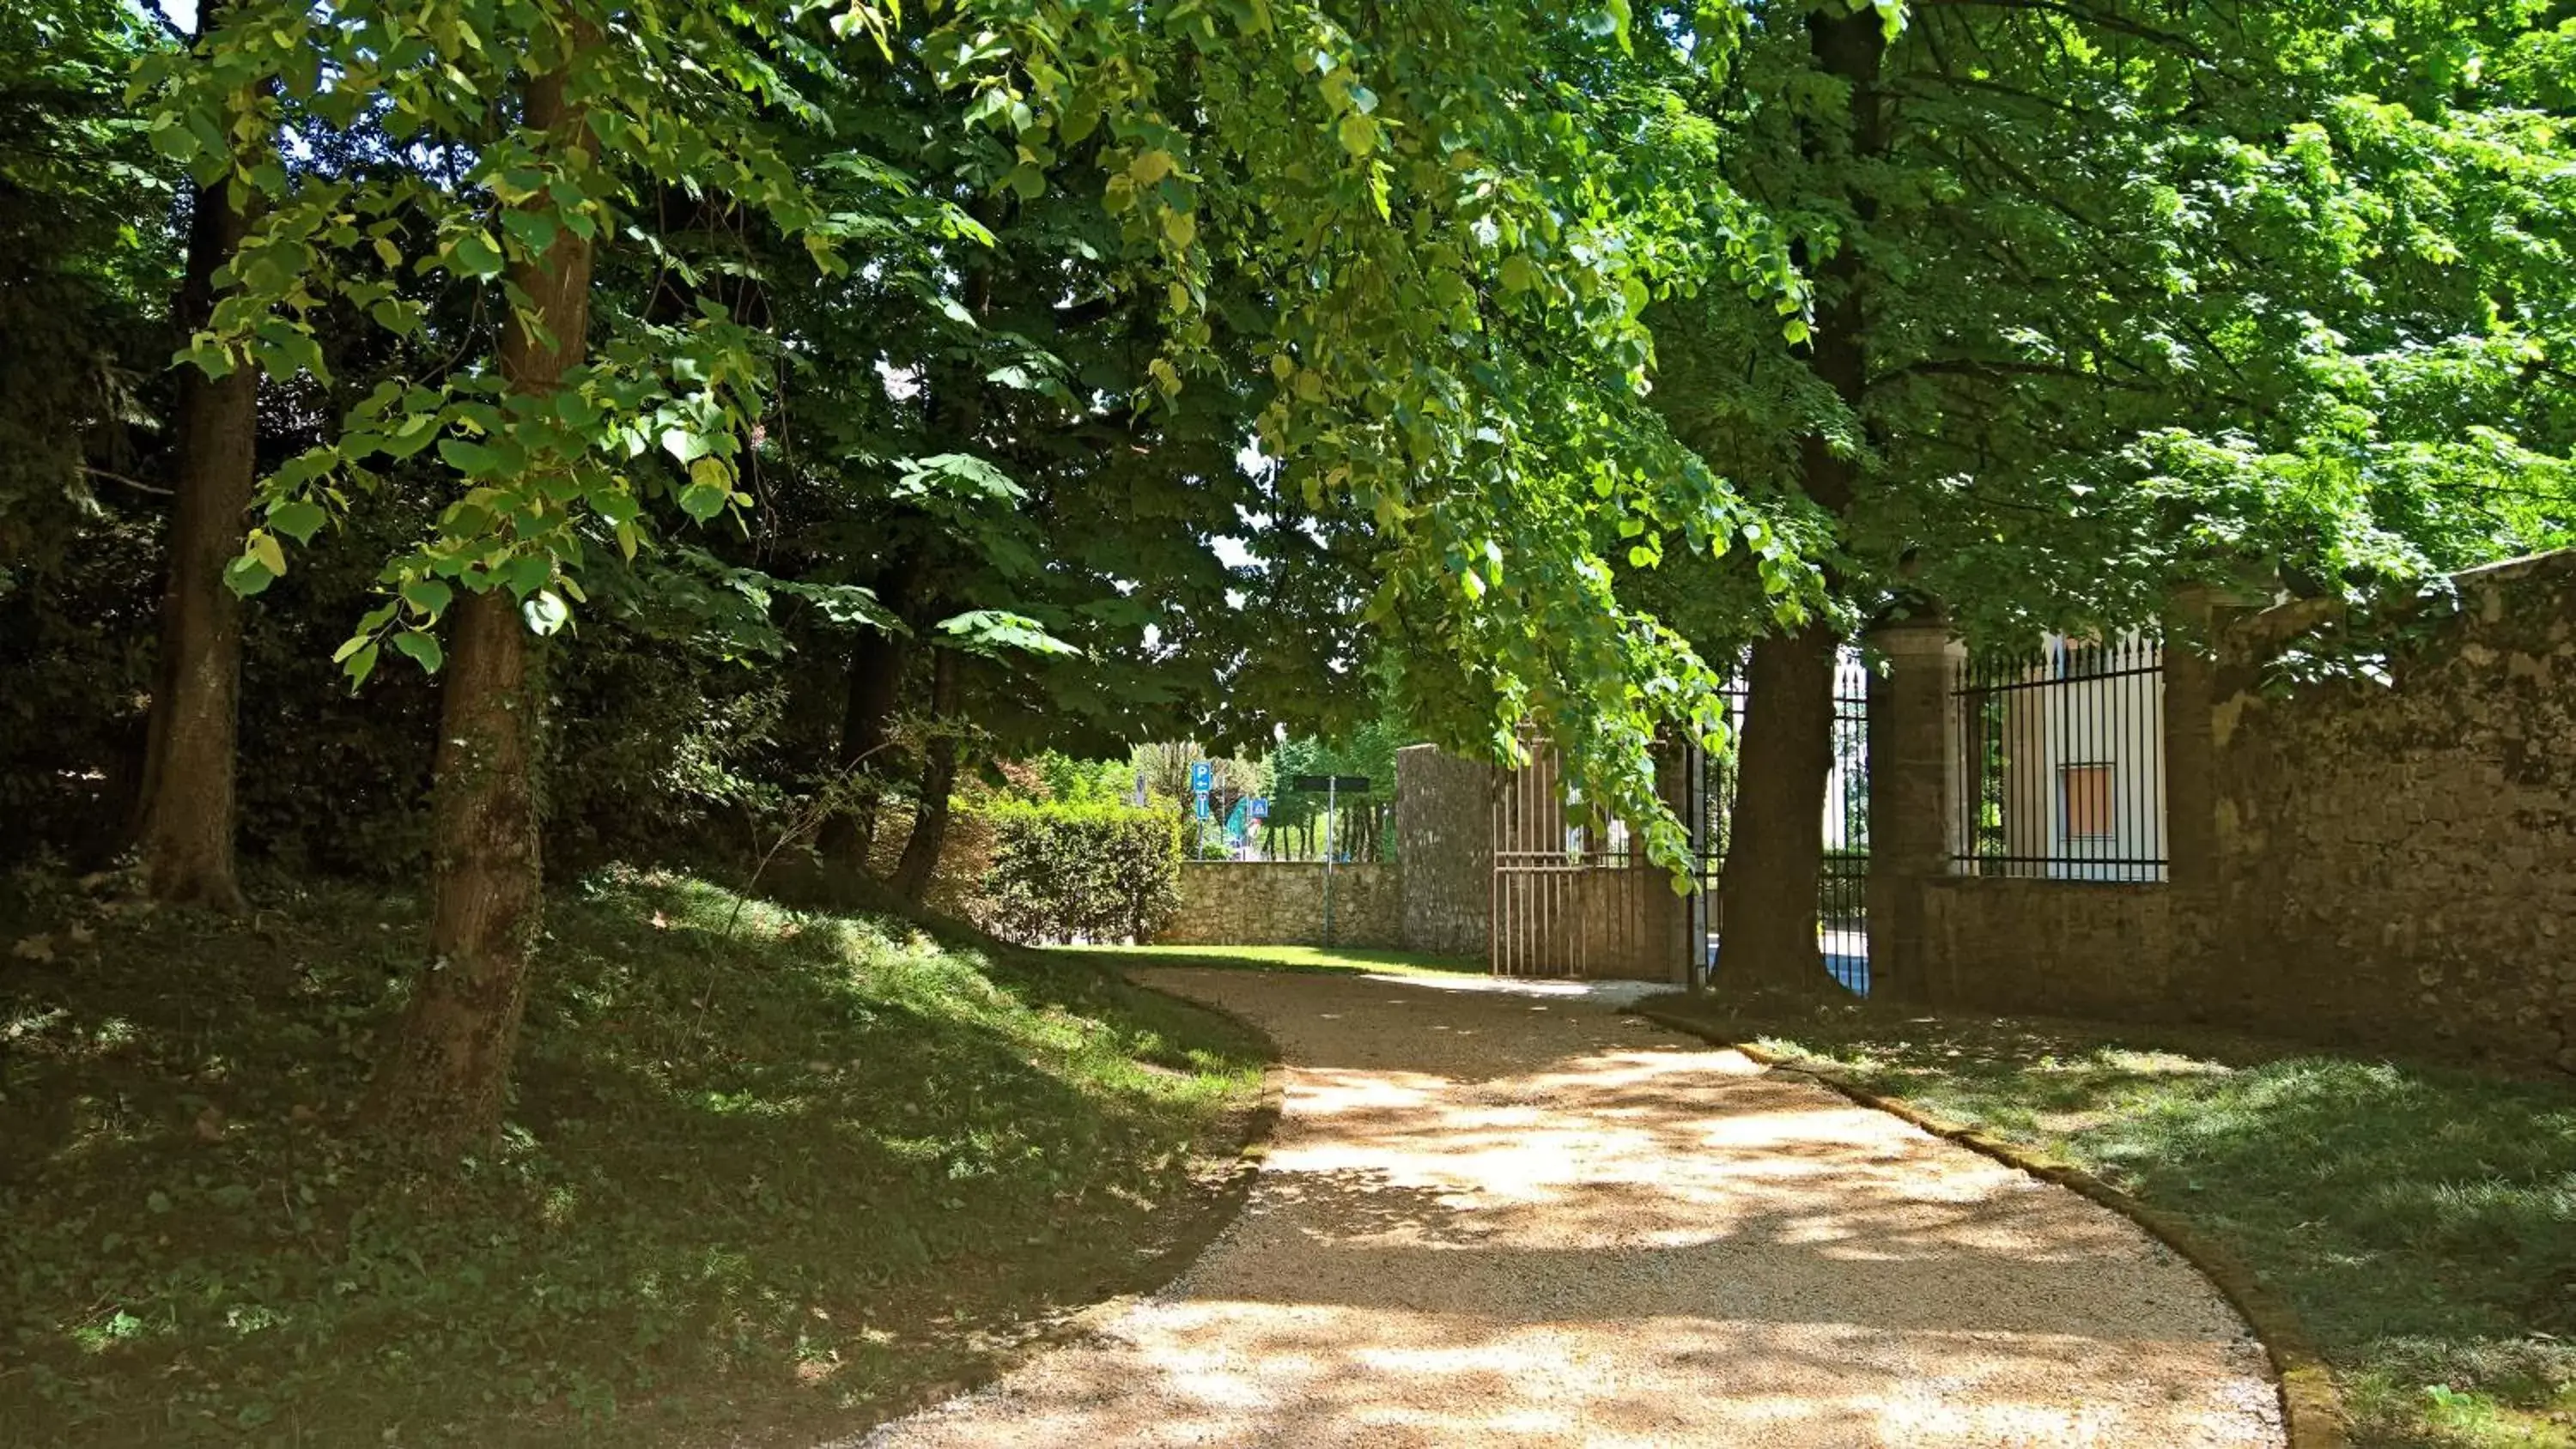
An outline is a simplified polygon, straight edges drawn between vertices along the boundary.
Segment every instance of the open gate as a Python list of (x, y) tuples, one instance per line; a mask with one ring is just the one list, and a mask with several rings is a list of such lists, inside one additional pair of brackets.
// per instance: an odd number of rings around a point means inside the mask
[[(1834, 684), (1832, 764), (1824, 805), (1824, 859), (1817, 883), (1820, 950), (1830, 973), (1848, 989), (1865, 996), (1869, 989), (1868, 878), (1868, 670), (1856, 649), (1845, 649), (1837, 665)], [(1687, 761), (1683, 819), (1693, 843), (1698, 888), (1690, 896), (1685, 948), (1695, 981), (1706, 983), (1718, 969), (1725, 910), (1720, 886), (1736, 783), (1737, 758), (1732, 751), (1715, 759), (1694, 748)], [(1728, 687), (1724, 698), (1730, 737), (1740, 737), (1749, 697), (1740, 674)]]

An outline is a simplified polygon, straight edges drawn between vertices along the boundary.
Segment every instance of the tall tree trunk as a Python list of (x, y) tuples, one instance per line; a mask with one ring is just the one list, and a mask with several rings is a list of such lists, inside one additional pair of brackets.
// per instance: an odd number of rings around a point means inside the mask
[(958, 762), (957, 718), (958, 656), (954, 650), (942, 649), (934, 651), (933, 734), (927, 742), (914, 824), (895, 873), (894, 886), (905, 899), (917, 903), (925, 897), (943, 853)]
[[(540, 702), (534, 646), (509, 592), (499, 586), (465, 595), (451, 612), (453, 636), (446, 667), (432, 828), (432, 963), (422, 977), (375, 1084), (373, 1115), (389, 1136), (433, 1153), (488, 1137), (500, 1124), (531, 959), (542, 913), (541, 849), (535, 780)], [(511, 268), (511, 280), (530, 297), (538, 334), (511, 317), (499, 346), (502, 373), (513, 394), (549, 396), (582, 355), (587, 327), (593, 247), (566, 227), (542, 256)], [(578, 47), (563, 67), (525, 82), (526, 124), (550, 133), (558, 153), (589, 152), (592, 142), (581, 110), (566, 101), (566, 72), (582, 61)]]
[(1721, 868), (1720, 897), (1724, 908), (1718, 981), (1727, 989), (1815, 992), (1831, 984), (1819, 947), (1818, 884), (1824, 853), (1823, 804), (1831, 773), (1832, 686), (1840, 641), (1832, 627), (1819, 624), (1794, 634), (1760, 640), (1752, 647), (1737, 785), (1729, 820), (1729, 847)]
[[(1841, 640), (1836, 630), (1819, 622), (1790, 635), (1759, 640), (1751, 650), (1746, 721), (1720, 890), (1723, 913), (1719, 982), (1731, 987), (1817, 992), (1832, 986), (1818, 942), (1817, 893), (1823, 864), (1825, 799), (1832, 775), (1833, 685)], [(1856, 174), (1885, 155), (1890, 141), (1880, 84), (1886, 37), (1876, 10), (1865, 6), (1845, 17), (1818, 10), (1808, 16), (1811, 51), (1819, 69), (1849, 86), (1846, 128), (1812, 132), (1806, 147), (1809, 162)], [(1847, 233), (1816, 269), (1820, 304), (1807, 365), (1859, 419), (1868, 386), (1866, 237)], [(1853, 505), (1860, 468), (1854, 457), (1812, 434), (1801, 445), (1801, 487), (1810, 499), (1839, 518)], [(1878, 212), (1874, 199), (1856, 182), (1846, 184), (1863, 231)]]
[[(234, 869), (235, 799), (241, 607), (222, 577), (227, 564), (242, 552), (245, 514), (254, 489), (259, 373), (244, 365), (215, 380), (189, 363), (180, 365), (176, 428), (179, 446), (168, 582), (162, 603), (157, 677), (148, 726), (138, 828), (147, 892), (156, 900), (238, 913), (244, 905)], [(221, 179), (194, 196), (184, 277), (173, 311), (178, 331), (190, 336), (208, 325), (214, 305), (214, 274), (231, 260), (249, 229), (249, 215), (231, 202)], [(200, 10), (199, 35), (209, 34), (219, 18), (220, 0), (209, 0)]]
[[(827, 816), (818, 832), (817, 849), (828, 860), (843, 860), (864, 871), (868, 866), (882, 784), (884, 751), (889, 744), (911, 646), (907, 635), (870, 630), (857, 641), (849, 663), (845, 712), (835, 757), (835, 783), (850, 796), (847, 806)], [(919, 570), (915, 556), (906, 553), (895, 562), (879, 585), (879, 601), (909, 624), (910, 593)]]

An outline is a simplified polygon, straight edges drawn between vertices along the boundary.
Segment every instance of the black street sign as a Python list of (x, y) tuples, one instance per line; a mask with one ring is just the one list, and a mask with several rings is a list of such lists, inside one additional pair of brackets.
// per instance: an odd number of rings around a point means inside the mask
[(1370, 777), (1350, 776), (1299, 775), (1290, 777), (1288, 788), (1300, 792), (1352, 794), (1367, 794), (1371, 788)]

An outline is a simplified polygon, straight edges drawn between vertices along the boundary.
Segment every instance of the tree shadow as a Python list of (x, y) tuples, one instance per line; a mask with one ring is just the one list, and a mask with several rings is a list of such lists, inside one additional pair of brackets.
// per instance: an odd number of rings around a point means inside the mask
[(2087, 1164), (2148, 1201), (2187, 1216), (2225, 1241), (2286, 1296), (2335, 1362), (2350, 1374), (2393, 1379), (2410, 1397), (2429, 1384), (2482, 1388), (2526, 1409), (2562, 1408), (2576, 1385), (2576, 1296), (2576, 1084), (2483, 1072), (2455, 1063), (2343, 1053), (2216, 1029), (1875, 1011), (1724, 1020), (1725, 1031), (1775, 1039), (1828, 1060), (1869, 1085)]
[(1011, 1442), (1412, 1444), (1668, 1442), (1826, 1444), (2270, 1442), (2260, 1355), (2209, 1285), (2116, 1214), (1801, 1082), (1763, 1074), (1736, 1055), (1682, 1047), (1645, 1024), (1578, 1003), (1438, 992), (1380, 982), (1170, 971), (1147, 978), (1247, 1014), (1278, 1039), (1291, 1066), (1286, 1111), (1246, 1210), (1170, 1295), (1114, 1323), (1100, 1342), (1045, 1356), (982, 1396), (889, 1428), (874, 1444), (902, 1446)]
[(209, 1443), (267, 1426), (326, 1442), (451, 1438), (481, 1444), (681, 1439), (793, 1442), (881, 1415), (1059, 1311), (1163, 1282), (1211, 1230), (1208, 1153), (1230, 1153), (1229, 1120), (1247, 1104), (1262, 1049), (1240, 1026), (1076, 964), (950, 947), (906, 927), (748, 907), (687, 879), (626, 872), (553, 906), (504, 1139), (448, 1180), (402, 1177), (347, 1123), (417, 950), (418, 906), (328, 889), (246, 926), (164, 916), (96, 922), (94, 947), (0, 977), (7, 1135), (0, 1159), (0, 1275), (30, 1286), (0, 1321), (15, 1337), (0, 1410), (12, 1433), (68, 1442)]

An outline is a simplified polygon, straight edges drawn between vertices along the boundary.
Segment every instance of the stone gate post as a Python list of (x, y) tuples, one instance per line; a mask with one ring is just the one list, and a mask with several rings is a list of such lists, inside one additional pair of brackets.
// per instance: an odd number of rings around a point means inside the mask
[(2174, 924), (2172, 953), (2159, 986), (2168, 1003), (2195, 1015), (2217, 998), (2216, 977), (2223, 969), (2213, 951), (2227, 936), (2220, 923), (2226, 909), (2222, 861), (2225, 844), (2220, 816), (2218, 707), (2227, 691), (2217, 645), (2231, 621), (2263, 602), (2257, 597), (2196, 585), (2177, 590), (2169, 606), (2162, 652), (2164, 774), (2168, 871)]
[(1948, 875), (1958, 838), (1960, 749), (1951, 691), (1965, 648), (1951, 637), (1945, 621), (1936, 616), (1896, 621), (1871, 630), (1865, 642), (1888, 662), (1887, 673), (1871, 675), (1867, 718), (1869, 855), (1868, 895), (1871, 992), (1874, 998), (1926, 1002), (1931, 992), (1926, 894), (1932, 883)]

